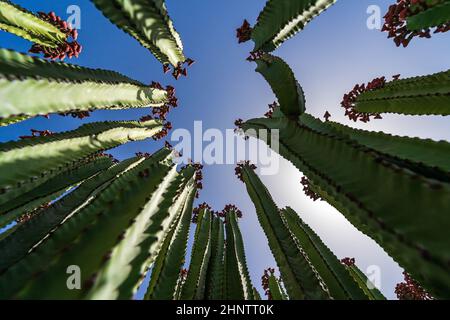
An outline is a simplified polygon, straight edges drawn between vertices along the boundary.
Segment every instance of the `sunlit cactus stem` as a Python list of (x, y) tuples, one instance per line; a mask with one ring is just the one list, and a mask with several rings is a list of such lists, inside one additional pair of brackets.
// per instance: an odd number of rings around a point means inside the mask
[(268, 0), (263, 10), (259, 15), (255, 26), (251, 28), (244, 23), (243, 27), (238, 31), (238, 35), (240, 42), (244, 42), (250, 38), (255, 42), (254, 52), (260, 51), (271, 52), (281, 45), (285, 41), (292, 37), (301, 30), (313, 19), (337, 1), (335, 0), (294, 0), (288, 1), (272, 0)]
[(185, 57), (183, 51), (183, 46), (180, 36), (174, 28), (173, 23), (168, 14), (165, 1), (161, 0), (92, 0), (98, 9), (114, 24), (137, 40), (140, 44), (151, 52), (163, 65), (163, 72), (170, 72), (170, 64), (173, 68), (173, 76), (177, 79), (181, 76), (187, 76), (186, 66), (192, 65), (194, 61)]
[(346, 110), (346, 114), (350, 119), (355, 120), (361, 119), (366, 122), (373, 114), (375, 118), (381, 113), (394, 113), (410, 115), (450, 115), (450, 70), (430, 75), (403, 79), (399, 79), (400, 75), (396, 75), (392, 81), (386, 82), (384, 77), (376, 79), (367, 85), (357, 85), (350, 93), (345, 95), (341, 104)]
[[(32, 53), (43, 53), (45, 58), (54, 60), (58, 59), (63, 60), (66, 58), (78, 57), (82, 50), (82, 46), (76, 41), (78, 36), (78, 31), (65, 21), (60, 18), (53, 12), (48, 13), (41, 12), (34, 14), (23, 8), (7, 0), (0, 0), (0, 29), (11, 33), (30, 41), (34, 43), (30, 51)], [(73, 42), (68, 42), (71, 37)]]
[(328, 289), (311, 263), (304, 250), (300, 247), (283, 220), (278, 208), (271, 197), (268, 191), (254, 171), (255, 167), (248, 163), (239, 164), (236, 170), (237, 175), (245, 184), (250, 197), (254, 203), (260, 224), (268, 240), (268, 244), (275, 259), (285, 284), (287, 293), (291, 299), (330, 299)]
[(172, 87), (168, 90), (159, 89), (146, 85), (115, 72), (97, 69), (91, 69), (63, 63), (48, 62), (41, 59), (29, 57), (23, 54), (8, 50), (0, 49), (0, 95), (2, 96), (3, 106), (0, 111), (0, 126), (5, 125), (39, 115), (47, 115), (51, 113), (64, 113), (90, 111), (100, 109), (120, 109), (146, 107), (161, 107), (165, 105), (177, 105), (173, 95), (174, 91)]

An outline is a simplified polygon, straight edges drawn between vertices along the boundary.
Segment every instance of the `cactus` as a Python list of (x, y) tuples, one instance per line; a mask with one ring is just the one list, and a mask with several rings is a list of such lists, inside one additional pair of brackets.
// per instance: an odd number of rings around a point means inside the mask
[[(95, 197), (90, 203), (71, 216), (29, 254), (7, 269), (0, 278), (1, 297), (31, 298), (33, 297), (48, 298), (54, 297), (63, 298), (116, 299), (132, 298), (147, 268), (155, 258), (171, 224), (176, 220), (190, 193), (195, 186), (193, 175), (194, 171), (187, 167), (179, 174), (168, 156), (168, 152), (163, 150), (165, 157), (148, 158), (118, 177)], [(75, 264), (82, 269), (82, 290), (69, 290), (66, 286), (66, 267)], [(47, 291), (42, 296), (42, 282), (46, 285)], [(105, 213), (104, 208), (109, 208)]]
[(407, 47), (414, 37), (427, 38), (431, 38), (431, 32), (433, 28), (435, 33), (442, 33), (450, 30), (450, 1), (446, 0), (399, 0), (397, 3), (390, 6), (388, 11), (384, 17), (385, 21), (382, 30), (388, 32), (388, 37), (393, 39), (396, 45)]
[(145, 158), (139, 157), (126, 160), (114, 165), (103, 171), (87, 179), (83, 182), (73, 191), (47, 208), (40, 210), (38, 215), (29, 220), (17, 226), (13, 233), (3, 239), (0, 243), (0, 250), (2, 257), (0, 264), (0, 274), (8, 267), (19, 260), (27, 254), (31, 248), (37, 244), (61, 224), (66, 219), (88, 205), (93, 199), (99, 193), (113, 182), (115, 178), (121, 175), (142, 162)]
[(281, 284), (281, 279), (278, 279), (275, 275), (275, 270), (272, 268), (267, 268), (269, 269), (265, 270), (263, 275), (261, 279), (262, 281), (262, 286), (265, 292), (265, 294), (268, 298), (268, 300), (288, 300), (288, 299)]
[[(75, 166), (77, 162), (103, 151), (120, 145), (130, 141), (142, 140), (151, 137), (161, 130), (162, 126), (159, 121), (153, 120), (145, 122), (127, 121), (105, 122), (92, 123), (84, 125), (75, 130), (51, 135), (18, 141), (14, 141), (0, 144), (0, 174), (2, 178), (0, 185), (0, 204), (13, 199), (62, 172)], [(20, 170), (15, 169), (20, 166)]]
[(163, 0), (115, 0), (111, 1), (107, 0), (92, 0), (98, 9), (113, 23), (118, 27), (136, 39), (142, 46), (146, 48), (163, 64), (165, 72), (169, 71), (169, 63), (174, 67), (173, 74), (176, 79), (182, 75), (186, 75), (186, 69), (182, 67), (184, 63), (191, 65), (193, 60), (184, 58), (183, 47), (180, 36), (175, 29), (171, 20), (167, 12), (166, 5)]
[(219, 217), (214, 217), (212, 224), (211, 253), (211, 257), (210, 262), (207, 273), (206, 290), (206, 300), (224, 300), (224, 289), (225, 283), (226, 278), (224, 273), (225, 271), (224, 261), (225, 243), (225, 237), (224, 224)]
[(362, 300), (370, 298), (365, 293), (353, 279), (338, 259), (333, 253), (322, 241), (314, 231), (299, 217), (297, 213), (290, 208), (286, 208), (281, 211), (283, 219), (295, 238), (306, 253), (330, 291), (330, 295), (335, 299), (340, 300), (348, 299), (355, 300)]
[(225, 249), (226, 261), (225, 271), (226, 269), (225, 280), (225, 299), (234, 300), (253, 300), (253, 287), (250, 278), (246, 261), (242, 236), (238, 224), (238, 216), (242, 216), (239, 209), (231, 205), (226, 206), (221, 215), (225, 217), (226, 235), (226, 245)]
[(290, 1), (282, 0), (268, 0), (265, 7), (258, 17), (258, 21), (251, 31), (250, 36), (255, 43), (254, 51), (260, 51), (271, 52), (281, 45), (285, 41), (294, 36), (297, 32), (301, 30), (314, 18), (336, 2), (336, 0), (294, 0)]
[[(274, 119), (254, 119), (242, 124), (242, 129), (280, 129), (280, 154), (292, 162), (317, 186), (322, 190), (321, 197), (335, 206), (358, 228), (379, 243), (394, 259), (435, 296), (448, 296), (448, 286), (450, 279), (444, 267), (448, 258), (448, 241), (443, 232), (450, 227), (449, 222), (441, 213), (450, 211), (450, 189), (448, 171), (439, 170), (421, 163), (414, 163), (419, 157), (408, 151), (407, 144), (398, 143), (390, 152), (394, 153), (398, 152), (405, 160), (383, 153), (390, 148), (370, 141), (371, 147), (366, 146), (344, 136), (326, 123), (315, 121), (312, 125), (302, 121), (296, 122), (287, 119), (278, 118)], [(431, 146), (448, 149), (447, 143), (435, 144), (430, 142)], [(445, 164), (449, 162), (437, 155), (433, 161)], [(418, 140), (424, 151), (431, 150), (426, 148), (427, 142)], [(414, 139), (404, 138), (408, 143)], [(442, 151), (441, 156), (446, 153)]]
[(106, 156), (101, 156), (96, 159), (88, 159), (86, 164), (82, 162), (75, 167), (52, 178), (28, 192), (21, 193), (18, 197), (0, 205), (0, 228), (6, 225), (23, 214), (29, 212), (50, 201), (57, 198), (67, 190), (83, 181), (95, 175), (111, 166), (112, 162), (110, 158)]
[(345, 267), (354, 280), (358, 283), (359, 286), (364, 292), (370, 300), (387, 300), (383, 295), (378, 289), (356, 265), (354, 258), (344, 258), (341, 262)]
[(197, 225), (191, 255), (191, 260), (187, 276), (180, 293), (180, 299), (183, 300), (204, 299), (205, 295), (205, 289), (206, 275), (211, 255), (211, 237), (213, 214), (208, 208), (203, 208), (199, 210), (196, 222)]
[(395, 292), (399, 300), (433, 300), (433, 297), (425, 290), (413, 279), (412, 279), (410, 275), (405, 272), (403, 272), (404, 277), (405, 281), (396, 285)]
[(179, 271), (183, 264), (187, 248), (187, 243), (193, 203), (195, 196), (195, 189), (192, 189), (190, 193), (188, 194), (183, 207), (180, 207), (179, 217), (171, 227), (165, 238), (154, 264), (152, 271), (150, 283), (145, 295), (145, 299), (167, 300), (171, 300), (176, 298), (177, 283), (179, 278)]
[(450, 115), (450, 70), (430, 75), (399, 80), (397, 75), (391, 82), (386, 82), (384, 76), (381, 80), (380, 85), (373, 88), (370, 85), (366, 86), (357, 86), (350, 94), (346, 94), (342, 102), (342, 107), (346, 108), (346, 114), (352, 118), (353, 113), (360, 117), (368, 114), (391, 113), (397, 113), (411, 115)]
[[(72, 28), (67, 22), (56, 16), (54, 12), (46, 13), (40, 12), (36, 15), (21, 7), (6, 0), (0, 0), (0, 29), (11, 33), (30, 41), (34, 43), (30, 51), (33, 53), (44, 53), (45, 57), (47, 58), (64, 60), (66, 58), (78, 57), (82, 48), (76, 40), (78, 35), (77, 30)], [(75, 41), (68, 42), (70, 37)]]
[(295, 78), (294, 74), (288, 65), (281, 58), (267, 54), (262, 54), (255, 61), (257, 64), (256, 72), (260, 73), (264, 77), (271, 87), (278, 100), (280, 111), (287, 117), (292, 118), (296, 118), (300, 115), (305, 112), (305, 98), (303, 90)]
[(237, 171), (238, 175), (244, 182), (247, 188), (249, 194), (255, 206), (259, 221), (268, 239), (269, 245), (277, 263), (286, 286), (287, 293), (291, 299), (328, 299), (329, 295), (328, 290), (315, 269), (311, 264), (306, 254), (292, 235), (282, 219), (278, 209), (265, 186), (262, 183), (254, 171), (254, 167), (246, 163), (238, 166)]
[(176, 104), (176, 100), (173, 96), (173, 88), (164, 90), (145, 85), (115, 72), (92, 69), (62, 63), (48, 62), (44, 60), (30, 57), (14, 51), (4, 49), (0, 49), (0, 94), (3, 100), (3, 107), (0, 111), (0, 125), (5, 125), (16, 122), (38, 115), (45, 115), (56, 112), (65, 113), (87, 111), (97, 109), (116, 109), (146, 107), (147, 106), (160, 107), (166, 104)]

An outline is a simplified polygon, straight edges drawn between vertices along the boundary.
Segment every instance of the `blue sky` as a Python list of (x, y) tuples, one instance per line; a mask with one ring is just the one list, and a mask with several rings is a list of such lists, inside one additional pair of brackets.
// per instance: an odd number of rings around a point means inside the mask
[[(38, 1), (14, 0), (19, 4), (33, 11), (54, 11), (62, 17), (67, 17), (66, 8), (73, 3), (81, 7), (81, 27), (79, 41), (85, 48), (79, 59), (69, 61), (84, 66), (115, 70), (146, 83), (153, 81), (175, 85), (181, 106), (171, 112), (170, 119), (176, 128), (192, 129), (194, 120), (202, 120), (204, 128), (232, 129), (235, 118), (247, 119), (261, 116), (275, 97), (262, 77), (254, 72), (255, 65), (244, 60), (252, 48), (251, 43), (237, 45), (235, 30), (246, 17), (253, 25), (266, 0), (239, 0), (217, 1), (198, 0), (182, 1), (167, 0), (169, 12), (183, 40), (186, 55), (198, 62), (189, 69), (189, 77), (174, 81), (170, 75), (163, 75), (159, 62), (133, 39), (113, 25), (87, 0), (46, 0)], [(341, 0), (326, 12), (307, 26), (305, 30), (274, 52), (289, 63), (306, 94), (308, 112), (321, 117), (327, 109), (332, 115), (332, 120), (356, 126), (345, 119), (339, 104), (343, 95), (357, 83), (366, 82), (378, 76), (400, 74), (404, 77), (434, 73), (450, 68), (448, 35), (438, 35), (429, 40), (416, 40), (406, 49), (397, 47), (378, 30), (369, 30), (366, 25), (368, 5), (379, 5), (383, 14), (394, 0)], [(283, 159), (279, 175), (262, 177), (279, 206), (292, 206), (311, 225), (338, 257), (355, 257), (360, 268), (364, 271), (373, 264), (381, 269), (381, 288), (387, 297), (394, 298), (394, 285), (402, 280), (401, 270), (393, 260), (371, 240), (357, 231), (336, 211), (325, 203), (313, 203), (302, 194), (300, 182), (301, 173)], [(251, 275), (255, 286), (260, 288), (260, 278), (265, 268), (276, 265), (270, 254), (265, 237), (257, 221), (253, 206), (242, 183), (234, 177), (234, 165), (216, 165), (204, 168), (204, 189), (201, 193), (200, 202), (206, 201), (218, 210), (228, 203), (235, 203), (245, 213), (241, 223)], [(9, 141), (29, 132), (30, 128), (63, 131), (75, 128), (83, 123), (92, 121), (137, 119), (148, 113), (148, 109), (95, 112), (90, 118), (83, 120), (53, 116), (48, 120), (40, 117), (5, 128), (0, 128), (0, 141)], [(358, 127), (403, 135), (450, 140), (450, 131), (444, 117), (419, 117), (390, 115), (377, 122)], [(128, 158), (138, 151), (151, 152), (163, 145), (150, 140), (123, 145), (111, 152), (119, 159)], [(26, 52), (31, 45), (25, 40), (0, 32), (0, 47)]]

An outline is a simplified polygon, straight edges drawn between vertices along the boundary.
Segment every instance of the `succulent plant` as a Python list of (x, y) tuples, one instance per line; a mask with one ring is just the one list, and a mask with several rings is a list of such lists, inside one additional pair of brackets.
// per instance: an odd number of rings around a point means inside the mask
[(313, 19), (337, 1), (335, 0), (294, 0), (290, 1), (278, 0), (268, 0), (263, 10), (259, 15), (256, 23), (254, 27), (250, 27), (249, 23), (245, 20), (242, 27), (238, 30), (237, 34), (240, 43), (251, 39), (255, 42), (254, 52), (260, 51), (271, 52), (281, 45), (285, 41), (292, 37), (301, 30)]
[(171, 64), (173, 69), (172, 75), (177, 79), (182, 75), (187, 76), (187, 71), (184, 65), (190, 66), (195, 62), (191, 59), (188, 59), (184, 56), (183, 47), (180, 36), (175, 29), (167, 11), (165, 1), (161, 0), (92, 0), (98, 9), (114, 24), (137, 40), (140, 44), (151, 52), (163, 65), (164, 72), (168, 72)]
[[(0, 30), (6, 31), (33, 42), (30, 53), (42, 53), (45, 58), (54, 60), (58, 59), (63, 60), (66, 58), (78, 57), (82, 50), (82, 46), (76, 41), (78, 36), (78, 31), (65, 21), (60, 18), (53, 12), (46, 13), (42, 12), (35, 14), (7, 0), (0, 0)], [(73, 42), (68, 42), (71, 37)]]
[(388, 37), (393, 39), (397, 46), (407, 47), (414, 37), (427, 38), (431, 38), (432, 33), (443, 33), (450, 30), (450, 2), (447, 0), (398, 0), (395, 4), (391, 5), (384, 17), (385, 21), (383, 26), (382, 31), (388, 32)]
[[(30, 57), (14, 51), (4, 49), (0, 49), (0, 92), (4, 106), (0, 111), (0, 126), (18, 122), (37, 115), (47, 115), (51, 113), (75, 113), (101, 109), (115, 109), (134, 108), (151, 106), (159, 107), (176, 103), (173, 96), (174, 92), (172, 86), (168, 91), (151, 87), (112, 71), (86, 68), (62, 63), (48, 62), (44, 60)], [(86, 95), (87, 89), (91, 94)]]

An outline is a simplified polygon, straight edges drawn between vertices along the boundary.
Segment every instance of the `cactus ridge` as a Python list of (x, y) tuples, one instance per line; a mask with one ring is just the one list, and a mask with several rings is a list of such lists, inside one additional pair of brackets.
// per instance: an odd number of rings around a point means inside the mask
[(250, 167), (243, 165), (243, 178), (250, 196), (255, 205), (259, 221), (268, 239), (270, 248), (276, 260), (282, 276), (285, 281), (287, 293), (293, 299), (329, 299), (328, 289), (309, 260), (305, 253), (299, 246), (298, 242), (294, 239), (284, 223), (273, 200), (265, 187)]
[(55, 26), (35, 15), (31, 12), (12, 2), (7, 0), (0, 0), (0, 12), (2, 13), (0, 16), (0, 29), (17, 35), (25, 39), (44, 46), (53, 48), (65, 42), (67, 36)]
[(187, 59), (184, 57), (181, 39), (168, 15), (164, 1), (160, 0), (142, 1), (144, 0), (116, 0), (112, 1), (104, 0), (92, 0), (98, 9), (115, 25), (136, 39), (142, 46), (146, 48), (163, 64), (171, 64), (176, 68)]
[(364, 300), (368, 298), (353, 279), (349, 275), (345, 268), (333, 253), (322, 241), (314, 231), (299, 217), (297, 213), (290, 208), (282, 209), (282, 217), (292, 233), (298, 240), (301, 246), (306, 252), (329, 289), (331, 296), (335, 299), (339, 299)]
[(436, 5), (424, 11), (414, 15), (407, 18), (407, 26), (408, 30), (415, 31), (421, 31), (421, 30), (446, 24), (450, 23), (450, 3), (448, 0), (444, 0), (444, 2)]
[(285, 41), (292, 37), (306, 26), (309, 22), (337, 1), (335, 0), (268, 0), (265, 7), (259, 16), (257, 22), (252, 31), (251, 37), (255, 43), (254, 51), (262, 50), (266, 52), (271, 52), (281, 45)]
[(367, 91), (358, 96), (356, 101), (355, 108), (358, 112), (371, 113), (397, 113), (409, 115), (450, 115), (450, 70), (426, 76), (415, 77), (388, 82), (383, 88)]
[(0, 250), (3, 258), (0, 264), (0, 273), (19, 260), (23, 257), (36, 245), (48, 236), (62, 223), (91, 202), (95, 196), (105, 188), (117, 177), (142, 162), (143, 158), (131, 158), (120, 163), (109, 167), (109, 168), (87, 179), (83, 182), (73, 191), (47, 208), (42, 210), (39, 215), (24, 223), (19, 225), (14, 232), (0, 241)]
[[(24, 192), (31, 190), (39, 181), (39, 184), (65, 170), (85, 158), (99, 153), (127, 142), (141, 140), (151, 137), (163, 128), (158, 121), (152, 120), (145, 122), (127, 121), (99, 122), (84, 125), (75, 130), (48, 136), (9, 142), (0, 144), (0, 170), (2, 177), (0, 184), (0, 203), (11, 199)], [(14, 170), (19, 166), (21, 170)]]
[(23, 192), (20, 196), (5, 203), (0, 205), (0, 226), (4, 226), (21, 215), (33, 210), (46, 203), (56, 198), (55, 194), (62, 194), (72, 187), (106, 169), (112, 165), (112, 160), (108, 157), (103, 156), (93, 160), (92, 162), (82, 163), (78, 166), (60, 174), (31, 190), (27, 192)]
[[(40, 282), (46, 282), (49, 289), (46, 294), (49, 297), (62, 294), (66, 297), (102, 297), (104, 287), (124, 289), (119, 292), (107, 290), (107, 296), (131, 295), (129, 285), (128, 281), (138, 280), (136, 276), (142, 268), (142, 261), (136, 258), (136, 254), (140, 253), (148, 257), (142, 250), (146, 248), (150, 249), (165, 231), (161, 227), (164, 223), (155, 211), (170, 184), (178, 175), (174, 166), (164, 162), (156, 162), (151, 158), (146, 160), (116, 179), (113, 183), (100, 193), (94, 201), (64, 223), (42, 244), (37, 247), (35, 251), (7, 270), (0, 280), (0, 286), (5, 286), (5, 290), (0, 290), (10, 296), (21, 296), (30, 297), (41, 294), (38, 289)], [(61, 282), (59, 278), (65, 277), (65, 266), (74, 263), (82, 267), (84, 284), (82, 292), (75, 293), (64, 287), (65, 280)], [(123, 246), (128, 247), (126, 258), (122, 263), (129, 264), (128, 272), (122, 277), (108, 278), (108, 261), (116, 258), (116, 253)], [(135, 224), (150, 213), (155, 219), (154, 225), (150, 219), (147, 224)], [(145, 233), (151, 225), (158, 231), (151, 236)], [(17, 274), (27, 264), (27, 272), (31, 277)], [(11, 285), (9, 281), (18, 275), (21, 280)], [(131, 231), (142, 230), (141, 237)], [(36, 277), (36, 270), (28, 270), (33, 266), (37, 269), (40, 275)], [(132, 249), (136, 246), (143, 246), (140, 250)], [(103, 211), (107, 203), (108, 212)], [(103, 215), (108, 215), (108, 219), (102, 219)], [(176, 187), (173, 193), (177, 193), (178, 187)], [(89, 259), (82, 258), (89, 254)], [(94, 242), (95, 246), (87, 245)], [(130, 198), (130, 192), (135, 195)], [(156, 194), (155, 199), (151, 198)]]
[[(363, 221), (354, 225), (373, 238), (406, 269), (414, 269), (415, 277), (438, 293), (442, 294), (443, 284), (448, 282), (448, 276), (442, 272), (448, 260), (445, 241), (436, 230), (446, 228), (439, 213), (447, 211), (449, 188), (448, 184), (424, 177), (379, 158), (375, 153), (354, 142), (317, 132), (304, 126), (299, 126), (289, 121), (277, 119), (254, 119), (244, 124), (244, 128), (280, 128), (281, 154), (296, 165), (314, 184), (323, 188), (334, 197), (334, 201), (341, 202), (340, 209), (351, 222)], [(324, 159), (317, 158), (320, 153), (318, 145), (327, 150), (328, 158), (342, 161), (342, 166), (335, 164), (333, 169), (317, 165), (319, 160), (325, 165)], [(364, 185), (376, 185), (377, 178), (382, 178), (385, 188), (367, 191)], [(378, 210), (380, 198), (388, 200), (387, 210)], [(353, 178), (358, 177), (358, 183), (347, 189)], [(412, 217), (408, 212), (423, 212), (422, 215)], [(407, 216), (409, 228), (402, 222), (403, 216)], [(361, 173), (357, 170), (359, 157), (361, 161)], [(340, 179), (332, 178), (340, 170)], [(426, 212), (427, 217), (425, 225), (422, 217)], [(417, 193), (416, 197), (410, 198), (413, 193)], [(364, 184), (364, 179), (368, 179), (369, 183)], [(344, 160), (348, 155), (352, 160)], [(347, 163), (352, 164), (345, 170)], [(331, 150), (339, 154), (330, 154)], [(432, 234), (427, 230), (435, 230)], [(414, 232), (410, 229), (415, 225)], [(406, 197), (403, 201), (400, 197)], [(442, 199), (437, 201), (432, 199)]]
[(281, 112), (287, 117), (298, 118), (298, 116), (305, 112), (305, 105), (306, 105), (304, 92), (294, 75), (288, 64), (284, 62), (281, 58), (267, 54), (263, 54), (260, 58), (256, 60), (257, 65), (256, 72), (260, 73), (265, 79), (268, 82), (277, 98), (279, 103)]
[(211, 233), (212, 213), (207, 209), (200, 210), (194, 238), (194, 242), (191, 254), (191, 261), (187, 277), (181, 290), (180, 299), (184, 300), (203, 299), (205, 294), (204, 289), (205, 285), (206, 273), (208, 266), (211, 253)]

